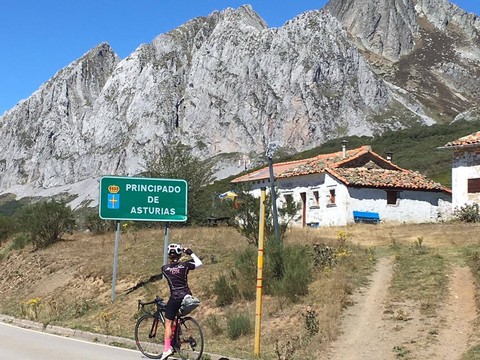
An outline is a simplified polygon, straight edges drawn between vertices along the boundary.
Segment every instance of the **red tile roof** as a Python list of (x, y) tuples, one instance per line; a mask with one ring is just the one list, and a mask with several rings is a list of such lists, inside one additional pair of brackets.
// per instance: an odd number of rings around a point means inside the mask
[(443, 148), (454, 148), (468, 146), (476, 145), (480, 146), (480, 131), (477, 132), (463, 137), (462, 137), (456, 140), (450, 142), (446, 144)]
[(437, 183), (421, 174), (417, 172), (403, 169), (402, 170), (378, 169), (368, 169), (364, 167), (360, 167), (358, 168), (343, 168), (327, 169), (328, 172), (347, 185), (361, 187), (376, 187), (396, 189), (427, 190), (431, 191), (435, 190), (440, 191), (450, 191), (444, 188), (441, 184)]
[[(344, 160), (342, 156), (342, 151), (329, 154), (320, 154), (315, 157), (287, 162), (277, 163), (273, 164), (274, 175), (276, 178), (303, 175), (322, 172), (327, 166), (331, 166)], [(269, 169), (268, 166), (252, 172), (236, 178), (232, 182), (232, 183), (253, 181), (269, 179)], [(346, 158), (350, 159), (355, 158), (362, 154), (364, 154), (371, 149), (367, 146), (363, 146), (359, 148), (346, 151)]]
[[(329, 154), (321, 154), (312, 158), (273, 164), (275, 178), (285, 178), (327, 172), (349, 186), (401, 189), (410, 189), (436, 191), (450, 191), (442, 186), (442, 185), (431, 180), (419, 173), (401, 168), (380, 156), (371, 150), (370, 146), (362, 146), (362, 147), (346, 151), (346, 156), (344, 159), (342, 151)], [(231, 183), (249, 182), (269, 179), (269, 171), (268, 166), (236, 178)]]

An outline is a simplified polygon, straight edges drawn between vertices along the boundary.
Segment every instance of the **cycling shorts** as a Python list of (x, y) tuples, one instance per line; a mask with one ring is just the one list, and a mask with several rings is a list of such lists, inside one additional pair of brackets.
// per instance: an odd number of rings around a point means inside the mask
[(169, 299), (166, 305), (165, 316), (166, 318), (170, 320), (174, 320), (180, 308), (183, 299), (182, 298), (178, 299), (169, 298)]

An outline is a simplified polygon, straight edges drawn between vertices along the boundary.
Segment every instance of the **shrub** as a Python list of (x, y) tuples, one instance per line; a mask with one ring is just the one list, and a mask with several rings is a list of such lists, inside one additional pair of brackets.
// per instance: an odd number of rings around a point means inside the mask
[(284, 259), (286, 248), (284, 248), (282, 244), (280, 244), (272, 239), (270, 239), (267, 243), (265, 247), (265, 272), (267, 277), (273, 280), (280, 280), (284, 277), (285, 267)]
[(96, 211), (88, 214), (85, 219), (84, 227), (94, 234), (98, 235), (103, 234), (109, 231), (115, 231), (115, 221), (109, 221), (101, 219)]
[[(22, 206), (22, 202), (21, 201), (13, 200), (7, 201), (9, 200), (5, 201), (1, 201), (0, 204), (0, 215), (5, 216), (11, 216), (15, 214), (21, 207)], [(2, 199), (4, 196), (3, 194)]]
[(454, 209), (453, 215), (454, 219), (458, 220), (458, 221), (470, 223), (480, 222), (480, 211), (479, 206), (476, 202), (472, 204), (466, 204), (463, 206), (459, 208), (458, 207)]
[(235, 270), (232, 275), (236, 283), (236, 287), (240, 296), (247, 300), (251, 300), (255, 298), (255, 287), (257, 272), (257, 251), (252, 247), (247, 247), (245, 250), (239, 253), (235, 257)]
[(20, 211), (19, 218), (19, 223), (21, 223), (24, 231), (28, 234), (35, 247), (40, 248), (44, 248), (58, 241), (65, 232), (73, 229), (75, 225), (75, 221), (72, 210), (63, 203), (55, 200), (40, 202), (35, 204), (26, 206)]
[(312, 259), (311, 254), (308, 248), (304, 246), (294, 245), (284, 248), (284, 273), (282, 278), (280, 281), (280, 286), (278, 287), (279, 295), (283, 296), (294, 302), (298, 301), (300, 297), (308, 294), (308, 286), (312, 280), (311, 272), (312, 264)]
[(298, 301), (299, 297), (308, 293), (308, 286), (312, 280), (311, 271), (313, 264), (313, 258), (310, 250), (306, 246), (294, 245), (282, 246), (270, 240), (267, 245), (265, 253), (264, 279), (268, 279), (265, 288), (265, 293), (285, 297), (294, 302)]
[(113, 318), (113, 313), (109, 311), (105, 310), (106, 311), (102, 311), (98, 316), (98, 319), (101, 327), (104, 334), (111, 334), (111, 326)]
[(15, 227), (14, 222), (12, 217), (2, 216), (0, 214), (0, 244), (8, 238), (8, 237), (14, 233)]
[(11, 246), (10, 244), (10, 249), (14, 250), (18, 250), (22, 249), (30, 242), (30, 238), (25, 234), (21, 233), (23, 234), (18, 234), (13, 240)]
[(319, 243), (321, 244), (314, 244), (313, 248), (314, 254), (314, 265), (322, 269), (334, 268), (336, 264), (335, 249), (325, 244)]
[(281, 341), (278, 337), (275, 341), (275, 352), (277, 360), (287, 360), (292, 359), (297, 350), (303, 346), (301, 339), (298, 335), (286, 339), (282, 339), (283, 343)]
[(247, 315), (241, 314), (232, 315), (227, 319), (228, 337), (232, 340), (238, 339), (241, 336), (250, 334), (252, 331), (252, 325), (250, 320)]
[(33, 320), (38, 320), (39, 316), (40, 308), (43, 302), (44, 301), (40, 298), (33, 298), (26, 301), (22, 301), (20, 304), (21, 308), (21, 312), (24, 317)]
[[(308, 247), (296, 245), (283, 246), (275, 241), (269, 240), (265, 248), (265, 256), (263, 270), (263, 287), (265, 294), (268, 294), (285, 297), (293, 302), (298, 301), (300, 297), (308, 293), (308, 286), (312, 280), (311, 271), (313, 264), (313, 257), (311, 252)], [(230, 279), (230, 283), (224, 274), (216, 280), (214, 292), (217, 296), (217, 306), (223, 306), (231, 304), (236, 296), (240, 296), (247, 300), (252, 300), (255, 296), (255, 290), (257, 267), (257, 252), (252, 248), (247, 248), (236, 256), (235, 261), (235, 267), (232, 271)]]
[(214, 294), (217, 296), (216, 301), (216, 305), (221, 307), (229, 305), (233, 303), (235, 296), (236, 292), (234, 287), (228, 281), (226, 276), (221, 274), (214, 284)]
[(206, 325), (210, 330), (213, 335), (220, 335), (223, 331), (223, 330), (219, 323), (218, 316), (217, 316), (213, 314), (209, 314), (206, 319)]
[(305, 322), (305, 328), (309, 337), (311, 337), (319, 333), (320, 328), (320, 324), (318, 318), (318, 313), (314, 310), (309, 308), (306, 311), (303, 315)]

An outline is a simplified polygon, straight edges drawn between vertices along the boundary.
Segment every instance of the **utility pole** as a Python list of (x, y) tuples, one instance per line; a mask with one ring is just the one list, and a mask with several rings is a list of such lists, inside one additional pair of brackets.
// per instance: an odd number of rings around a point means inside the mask
[(278, 219), (278, 215), (276, 201), (275, 185), (274, 183), (275, 181), (273, 167), (273, 155), (279, 144), (275, 142), (269, 142), (268, 147), (266, 154), (268, 161), (270, 180), (270, 190), (272, 202), (273, 221), (274, 223), (275, 236), (277, 243), (281, 244), (282, 242), (280, 235)]

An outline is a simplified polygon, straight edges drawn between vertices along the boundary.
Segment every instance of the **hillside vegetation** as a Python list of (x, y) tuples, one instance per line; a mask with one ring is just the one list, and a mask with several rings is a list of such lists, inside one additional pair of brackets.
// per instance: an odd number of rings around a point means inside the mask
[[(470, 264), (473, 274), (479, 275), (480, 245), (478, 241), (478, 224), (450, 224), (413, 225), (355, 225), (343, 228), (295, 229), (287, 231), (284, 248), (303, 249), (295, 261), (308, 263), (309, 273), (298, 274), (296, 265), (290, 268), (269, 263), (265, 267), (280, 269), (286, 274), (279, 283), (278, 275), (271, 271), (264, 272), (264, 293), (262, 317), (262, 359), (323, 359), (331, 343), (341, 334), (341, 320), (345, 310), (355, 305), (352, 296), (360, 289), (368, 287), (369, 277), (380, 258), (392, 258), (397, 270), (390, 288), (392, 311), (397, 315), (396, 306), (403, 301), (413, 302), (423, 316), (435, 319), (448, 294), (449, 274), (452, 266)], [(124, 226), (121, 236), (115, 302), (111, 301), (114, 242), (115, 234), (110, 232), (103, 235), (75, 232), (49, 247), (35, 250), (30, 244), (19, 250), (11, 247), (11, 239), (2, 243), (0, 269), (0, 313), (56, 325), (132, 338), (138, 299), (149, 300), (156, 295), (167, 297), (167, 284), (163, 281), (151, 282), (128, 294), (126, 290), (158, 273), (163, 259), (164, 229), (139, 229)], [(170, 241), (191, 246), (204, 262), (204, 266), (190, 274), (191, 288), (203, 303), (193, 314), (205, 329), (207, 352), (247, 359), (253, 358), (253, 333), (255, 314), (255, 282), (256, 249), (231, 227), (192, 228), (172, 227)], [(295, 293), (295, 287), (304, 277), (308, 278), (306, 293)], [(228, 291), (232, 291), (232, 302), (218, 302)], [(399, 344), (393, 352), (410, 347), (409, 351), (414, 353), (413, 345)], [(267, 247), (266, 256), (272, 258), (273, 249)], [(411, 324), (399, 319), (398, 325), (404, 327)], [(292, 264), (285, 257), (283, 264)], [(429, 331), (437, 331), (441, 324)], [(474, 345), (470, 352), (478, 351)]]
[(347, 148), (353, 148), (365, 145), (370, 145), (373, 151), (386, 158), (388, 152), (393, 152), (393, 162), (401, 167), (418, 171), (447, 187), (451, 188), (451, 169), (453, 157), (452, 151), (438, 148), (452, 141), (480, 130), (480, 120), (471, 122), (460, 121), (449, 124), (437, 124), (430, 126), (415, 126), (406, 130), (389, 131), (379, 136), (371, 137), (364, 136), (360, 137), (354, 136), (331, 140), (318, 147), (296, 155), (293, 159), (300, 159), (314, 156), (321, 153), (328, 153), (340, 151), (341, 147), (340, 140), (348, 140)]
[[(290, 156), (285, 155), (284, 151), (279, 150), (274, 157), (274, 162), (287, 161), (315, 156), (319, 154), (337, 152), (341, 150), (341, 140), (348, 140), (347, 148), (353, 148), (365, 145), (370, 145), (373, 151), (386, 158), (388, 152), (393, 152), (393, 162), (401, 167), (418, 171), (447, 187), (451, 188), (451, 169), (453, 157), (452, 151), (437, 149), (449, 142), (478, 131), (480, 127), (480, 120), (468, 122), (460, 121), (447, 125), (418, 126), (408, 129), (396, 131), (390, 131), (376, 137), (356, 136), (333, 139), (318, 147)], [(232, 211), (226, 205), (217, 198), (219, 194), (232, 189), (231, 180), (240, 174), (216, 181), (208, 185), (202, 192), (200, 198), (202, 205), (194, 207), (197, 217), (195, 224), (207, 224), (207, 217), (226, 216), (231, 216)], [(26, 198), (18, 200), (12, 194), (0, 195), (0, 215), (11, 215), (23, 205), (32, 200)], [(85, 216), (85, 210), (79, 210), (76, 216), (81, 218)], [(262, 167), (266, 165), (266, 158), (262, 161)], [(260, 154), (260, 159), (264, 158), (264, 154)], [(179, 176), (184, 179), (184, 174)], [(205, 166), (209, 163), (200, 165)]]

